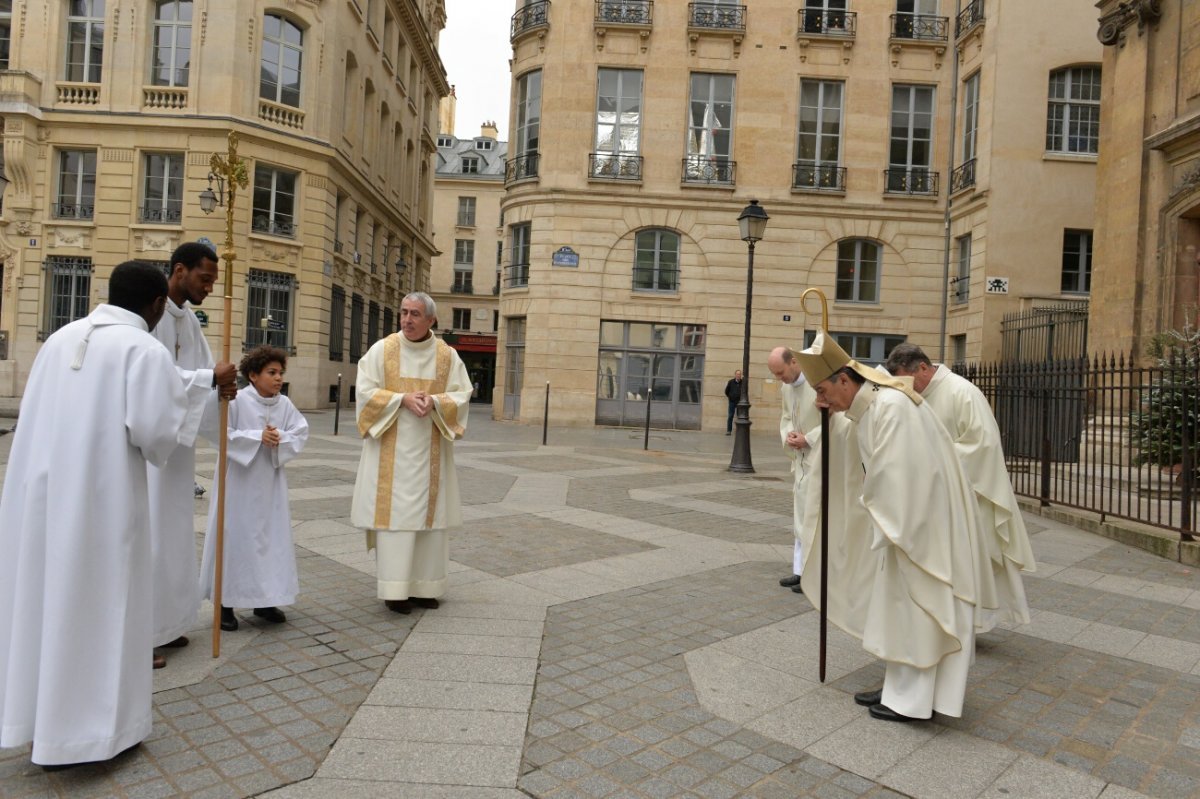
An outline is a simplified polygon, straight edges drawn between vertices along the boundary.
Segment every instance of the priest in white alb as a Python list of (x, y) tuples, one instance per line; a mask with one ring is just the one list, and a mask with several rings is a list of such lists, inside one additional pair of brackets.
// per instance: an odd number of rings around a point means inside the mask
[(893, 349), (886, 363), (887, 370), (894, 375), (912, 377), (914, 386), (948, 431), (975, 493), (985, 543), (994, 575), (1000, 606), (996, 611), (983, 611), (976, 620), (977, 632), (986, 632), (1000, 623), (1029, 624), (1030, 618), (1021, 571), (1035, 571), (1036, 566), (1026, 527), (1014, 494), (1006, 467), (999, 428), (987, 399), (973, 383), (940, 364), (935, 367), (923, 351), (915, 345), (902, 344)]
[(177, 444), (186, 413), (185, 393), (168, 352), (148, 333), (163, 313), (168, 284), (156, 266), (128, 261), (114, 269), (108, 282), (108, 303), (51, 334), (37, 355), (24, 393), (0, 502), (0, 747), (17, 747), (32, 741), (32, 762), (53, 767), (109, 759), (151, 734), (151, 552), (146, 463), (163, 464)]
[[(230, 363), (216, 364), (192, 306), (199, 305), (211, 292), (218, 273), (217, 254), (209, 245), (188, 241), (172, 253), (166, 313), (153, 334), (170, 353), (188, 400), (188, 412), (178, 447), (166, 464), (148, 467), (154, 553), (154, 647), (177, 647), (187, 645), (186, 633), (197, 625), (200, 602), (199, 574), (194, 527), (195, 439), (199, 432), (212, 439), (216, 436), (218, 390), (229, 397), (236, 395), (236, 367)], [(166, 664), (161, 655), (155, 655), (156, 668)]]
[(466, 369), (455, 350), (431, 333), (437, 315), (434, 300), (422, 291), (405, 296), (400, 311), (400, 331), (375, 342), (359, 362), (356, 389), (358, 431), (364, 440), (353, 497), (351, 523), (366, 530), (368, 549), (376, 549), (378, 595), (393, 612), (410, 613), (413, 605), (435, 609), (446, 590), (449, 555), (447, 529), (461, 524), (461, 505), (453, 456), (453, 443), (464, 435), (473, 385)]
[[(886, 662), (883, 689), (856, 694), (855, 701), (868, 706), (871, 717), (893, 721), (929, 720), (934, 712), (956, 717), (962, 714), (968, 669), (973, 657), (975, 607), (995, 608), (995, 589), (981, 535), (973, 493), (947, 432), (908, 381), (890, 376), (852, 360), (823, 329), (810, 347), (796, 356), (822, 404), (854, 421), (864, 474), (861, 502), (870, 520), (871, 549), (879, 559), (867, 606), (863, 636), (863, 648)], [(847, 585), (834, 590), (861, 590), (863, 586)]]

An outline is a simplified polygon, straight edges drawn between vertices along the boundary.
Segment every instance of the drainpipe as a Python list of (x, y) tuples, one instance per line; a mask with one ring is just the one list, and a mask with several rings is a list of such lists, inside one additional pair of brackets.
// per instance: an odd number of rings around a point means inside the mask
[(952, 69), (951, 110), (949, 123), (948, 159), (946, 200), (944, 211), (944, 243), (941, 318), (939, 342), (939, 363), (944, 363), (946, 359), (946, 343), (951, 245), (951, 230), (952, 184), (955, 162), (957, 103), (959, 76), (959, 60), (957, 46), (957, 32), (954, 27), (961, 12), (961, 0), (955, 0), (955, 13), (950, 22), (948, 36), (952, 37)]

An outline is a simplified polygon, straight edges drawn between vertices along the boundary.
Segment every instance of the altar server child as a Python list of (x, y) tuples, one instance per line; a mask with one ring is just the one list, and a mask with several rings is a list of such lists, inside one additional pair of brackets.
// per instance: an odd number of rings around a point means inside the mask
[[(222, 588), (221, 630), (231, 631), (239, 628), (233, 607), (252, 608), (254, 615), (274, 624), (287, 620), (279, 606), (293, 604), (299, 590), (288, 502), (288, 486), (283, 466), (301, 453), (309, 434), (306, 420), (282, 391), (287, 355), (282, 349), (262, 345), (249, 352), (240, 363), (240, 372), (249, 382), (229, 405), (228, 456), (227, 479), (229, 490), (225, 500), (224, 557)], [(214, 577), (216, 514), (221, 487), (218, 475), (214, 477), (214, 493), (211, 504), (201, 570), (201, 592), (205, 598), (212, 599)]]

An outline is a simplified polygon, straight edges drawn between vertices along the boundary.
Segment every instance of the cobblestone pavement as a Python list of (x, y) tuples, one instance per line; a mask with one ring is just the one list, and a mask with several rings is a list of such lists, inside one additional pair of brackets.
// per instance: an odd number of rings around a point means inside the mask
[[(335, 438), (332, 414), (311, 414), (314, 434), (304, 457), (288, 468), (302, 595), (279, 628), (244, 615), (240, 631), (222, 636), (222, 658), (213, 660), (203, 614), (186, 650), (168, 651), (169, 667), (155, 673), (155, 726), (148, 742), (110, 763), (48, 773), (30, 764), (28, 748), (0, 751), (0, 797), (421, 797), (508, 799), (523, 797), (944, 797), (1121, 799), (1200, 796), (1200, 579), (1192, 570), (1051, 520), (1027, 515), (1040, 570), (1025, 579), (1034, 623), (980, 636), (963, 718), (899, 726), (870, 720), (850, 694), (880, 684), (883, 669), (847, 635), (831, 632), (828, 682), (816, 681), (816, 615), (806, 599), (776, 585), (790, 568), (790, 476), (770, 430), (753, 439), (758, 475), (738, 478), (725, 471), (731, 441), (718, 433), (655, 433), (645, 453), (640, 431), (551, 430), (551, 446), (540, 447), (540, 431), (473, 417), (469, 439), (455, 449), (467, 503), (464, 528), (452, 535), (451, 589), (441, 608), (398, 617), (374, 598), (373, 560), (347, 516), (359, 448), (346, 416)], [(202, 449), (200, 483), (209, 485), (216, 454)], [(196, 530), (204, 528), (207, 501), (197, 501)], [(0, 464), (12, 439), (0, 437)]]

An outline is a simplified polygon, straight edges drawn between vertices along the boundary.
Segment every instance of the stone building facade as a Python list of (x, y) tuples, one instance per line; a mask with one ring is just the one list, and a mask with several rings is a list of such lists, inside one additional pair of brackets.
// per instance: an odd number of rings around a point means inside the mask
[(549, 418), (564, 424), (642, 424), (649, 396), (655, 426), (714, 429), (725, 422), (723, 385), (742, 361), (748, 253), (736, 220), (749, 199), (757, 199), (771, 217), (754, 261), (750, 381), (753, 419), (771, 425), (778, 418), (777, 393), (762, 362), (775, 344), (803, 347), (820, 319), (798, 305), (803, 289), (819, 286), (830, 299), (829, 327), (856, 358), (878, 363), (897, 342), (909, 340), (949, 360), (996, 358), (1001, 349), (1001, 316), (1038, 303), (1086, 295), (1089, 285), (1097, 133), (1100, 47), (1092, 35), (1089, 4), (1024, 0), (831, 0), (665, 3), (630, 0), (519, 1), (511, 24), (513, 85), (505, 195), (497, 417), (540, 421), (545, 383), (551, 383)]
[[(428, 288), (433, 245), (431, 208), (438, 101), (450, 90), (436, 48), (446, 18), (442, 0), (301, 0), (281, 6), (250, 0), (162, 0), (132, 5), (105, 0), (17, 0), (0, 19), (0, 100), (7, 185), (0, 220), (0, 332), (0, 396), (19, 396), (40, 343), (47, 335), (104, 300), (111, 267), (129, 258), (164, 263), (178, 243), (203, 237), (223, 243), (225, 214), (203, 214), (198, 197), (209, 184), (210, 156), (225, 151), (230, 130), (240, 136), (239, 155), (247, 160), (249, 185), (236, 200), (232, 330), (235, 361), (246, 347), (266, 341), (289, 348), (288, 392), (303, 409), (328, 405), (339, 373), (353, 387), (357, 359), (373, 339), (393, 329), (400, 298), (408, 288)], [(214, 352), (219, 352), (223, 304), (218, 290), (202, 307)]]
[(1200, 4), (1186, 0), (1121, 2), (1106, 0), (1097, 4), (1100, 14), (1098, 37), (1104, 44), (1099, 185), (1105, 189), (1098, 196), (1095, 280), (1089, 323), (1094, 351), (1131, 353), (1137, 358), (1144, 356), (1148, 340), (1161, 331), (1197, 324), (1200, 311), (1200, 32)]

